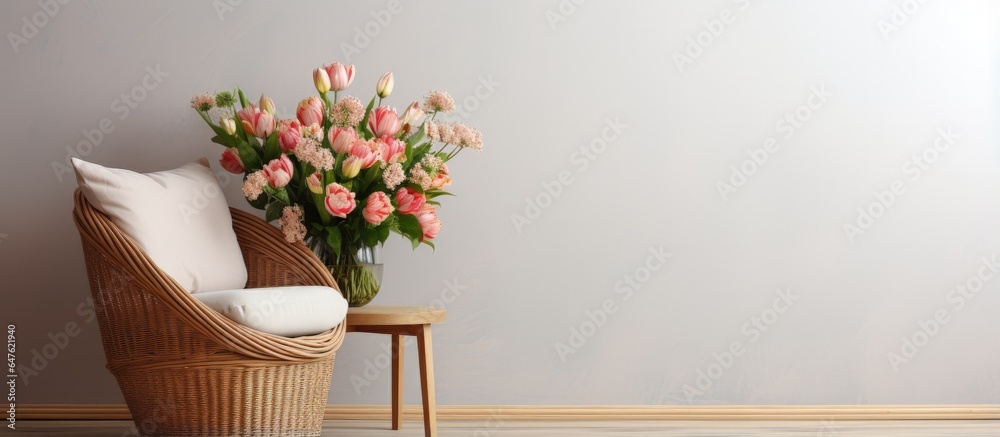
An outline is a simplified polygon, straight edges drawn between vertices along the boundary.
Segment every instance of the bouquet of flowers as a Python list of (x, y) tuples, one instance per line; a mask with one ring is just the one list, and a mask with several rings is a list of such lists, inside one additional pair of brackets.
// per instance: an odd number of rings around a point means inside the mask
[(326, 263), (352, 307), (366, 304), (378, 291), (381, 273), (376, 251), (394, 231), (411, 241), (414, 249), (422, 243), (431, 246), (442, 225), (437, 216), (438, 197), (451, 194), (443, 190), (452, 183), (446, 163), (466, 148), (483, 149), (481, 132), (461, 123), (436, 121), (437, 117), (456, 108), (451, 95), (440, 90), (428, 93), (423, 103), (410, 103), (400, 117), (394, 108), (381, 104), (393, 91), (394, 81), (391, 71), (379, 78), (375, 95), (366, 106), (355, 96), (338, 96), (353, 82), (355, 67), (335, 63), (313, 70), (313, 81), (319, 94), (298, 102), (295, 118), (276, 120), (274, 101), (262, 95), (257, 105), (249, 102), (241, 89), (193, 96), (192, 106), (216, 134), (211, 140), (225, 147), (219, 163), (225, 170), (244, 177), (243, 194), (253, 207), (264, 210), (266, 221), (277, 221), (289, 243), (305, 242)]

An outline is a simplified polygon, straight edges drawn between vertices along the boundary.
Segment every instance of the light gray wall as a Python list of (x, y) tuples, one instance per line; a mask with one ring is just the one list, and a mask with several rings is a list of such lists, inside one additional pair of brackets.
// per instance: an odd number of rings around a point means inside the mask
[[(216, 161), (220, 150), (188, 103), (191, 94), (241, 85), (253, 98), (266, 91), (286, 114), (312, 90), (310, 70), (323, 63), (346, 60), (358, 66), (352, 93), (369, 96), (380, 73), (393, 70), (398, 84), (390, 102), (400, 108), (432, 89), (448, 89), (467, 109), (464, 119), (482, 130), (488, 145), (482, 154), (465, 153), (451, 166), (458, 197), (446, 199), (437, 251), (411, 251), (402, 239), (392, 239), (386, 250), (386, 287), (374, 303), (424, 305), (446, 302), (450, 321), (434, 329), (440, 404), (815, 404), (998, 403), (1000, 279), (963, 299), (952, 287), (975, 281), (983, 261), (1000, 252), (1000, 149), (998, 145), (997, 8), (988, 2), (842, 1), (837, 2), (737, 1), (638, 2), (630, 1), (401, 2), (392, 14), (386, 2), (292, 2), (220, 0), (142, 2), (71, 0), (32, 35), (23, 20), (45, 12), (38, 1), (0, 2), (0, 31), (32, 37), (0, 48), (3, 158), (0, 162), (0, 276), (3, 289), (2, 322), (17, 323), (19, 358), (25, 364), (70, 322), (82, 331), (18, 391), (23, 403), (121, 402), (115, 382), (105, 369), (97, 328), (79, 307), (89, 295), (78, 237), (70, 219), (73, 178), (53, 170), (106, 117), (108, 131), (96, 146), (81, 148), (87, 161), (145, 171), (171, 168), (205, 155)], [(331, 403), (385, 403), (388, 398), (385, 339), (351, 334), (338, 355)], [(870, 208), (880, 217), (852, 241), (843, 226), (858, 221), (858, 208)], [(742, 165), (754, 174), (724, 198), (717, 187)], [(408, 364), (408, 402), (419, 402), (413, 356)], [(927, 342), (920, 330), (935, 313), (947, 319)], [(247, 208), (236, 183), (225, 186), (230, 205)], [(900, 192), (888, 207), (870, 206), (895, 184)], [(916, 155), (938, 157), (914, 181)], [(939, 129), (952, 130), (956, 138), (933, 149)], [(125, 113), (119, 98), (132, 93), (143, 98)], [(654, 256), (659, 250), (672, 254), (661, 268)], [(144, 79), (150, 69), (163, 71), (161, 81)], [(924, 346), (903, 351), (903, 336)], [(781, 118), (798, 113), (797, 127)], [(892, 363), (890, 352), (910, 360)], [(356, 28), (376, 35), (359, 39)]]

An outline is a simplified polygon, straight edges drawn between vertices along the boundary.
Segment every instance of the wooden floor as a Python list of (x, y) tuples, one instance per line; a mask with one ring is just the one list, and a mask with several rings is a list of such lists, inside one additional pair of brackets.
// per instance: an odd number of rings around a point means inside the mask
[[(440, 437), (503, 437), (568, 436), (578, 437), (633, 436), (754, 436), (782, 437), (787, 436), (833, 437), (864, 436), (868, 437), (901, 436), (1000, 436), (1000, 421), (924, 421), (725, 421), (709, 422), (681, 421), (626, 421), (607, 422), (509, 421), (505, 422), (445, 421), (439, 422)], [(5, 428), (2, 436), (91, 437), (135, 436), (130, 422), (112, 421), (20, 421), (15, 432)], [(402, 431), (391, 431), (387, 421), (352, 420), (348, 421), (327, 421), (323, 436), (349, 436), (353, 437), (378, 436), (412, 437), (423, 436), (420, 422), (406, 422)]]

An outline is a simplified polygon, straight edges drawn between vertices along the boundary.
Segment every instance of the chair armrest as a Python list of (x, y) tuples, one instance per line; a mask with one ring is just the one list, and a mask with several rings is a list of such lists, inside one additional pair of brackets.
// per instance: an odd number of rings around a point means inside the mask
[(247, 288), (251, 288), (296, 285), (320, 285), (340, 290), (328, 269), (311, 250), (301, 243), (292, 244), (285, 241), (283, 233), (275, 227), (254, 215), (231, 207), (233, 227), (242, 250), (248, 271), (248, 279)]

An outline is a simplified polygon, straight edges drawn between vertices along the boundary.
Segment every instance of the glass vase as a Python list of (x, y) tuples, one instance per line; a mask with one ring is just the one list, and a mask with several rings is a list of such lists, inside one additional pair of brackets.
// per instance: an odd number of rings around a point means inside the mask
[(350, 307), (360, 307), (369, 303), (379, 292), (383, 274), (383, 264), (380, 244), (374, 247), (366, 246), (362, 243), (342, 243), (339, 257), (326, 242), (313, 239), (309, 246), (320, 260), (326, 265), (344, 297), (348, 302)]

